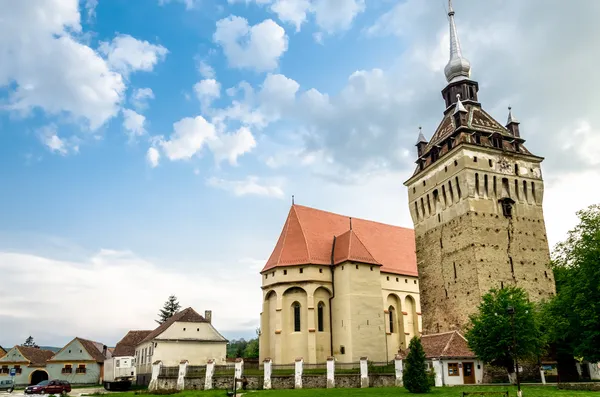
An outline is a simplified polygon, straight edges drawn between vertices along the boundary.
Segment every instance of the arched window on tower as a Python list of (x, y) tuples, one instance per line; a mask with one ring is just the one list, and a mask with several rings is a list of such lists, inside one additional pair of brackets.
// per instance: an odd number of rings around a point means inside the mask
[(318, 319), (317, 317), (318, 332), (323, 332), (324, 330), (324, 305), (321, 301), (318, 305), (317, 315)]
[(389, 331), (390, 333), (394, 333), (394, 311), (395, 311), (393, 306), (390, 306), (388, 310), (389, 314)]
[(301, 330), (301, 307), (299, 303), (298, 302), (294, 302), (292, 306), (293, 310), (294, 331), (295, 332), (300, 332)]

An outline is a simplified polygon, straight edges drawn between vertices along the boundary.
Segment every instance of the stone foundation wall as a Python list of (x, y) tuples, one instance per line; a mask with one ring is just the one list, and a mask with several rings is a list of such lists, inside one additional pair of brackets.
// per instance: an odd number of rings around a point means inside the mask
[(395, 387), (395, 379), (396, 381), (395, 375), (389, 374), (373, 374), (369, 376), (369, 387)]
[(305, 388), (326, 388), (327, 386), (327, 380), (326, 375), (304, 375), (302, 378), (302, 387)]
[(558, 384), (558, 388), (564, 390), (569, 390), (592, 391), (600, 391), (600, 382), (592, 382), (590, 383), (562, 383)]

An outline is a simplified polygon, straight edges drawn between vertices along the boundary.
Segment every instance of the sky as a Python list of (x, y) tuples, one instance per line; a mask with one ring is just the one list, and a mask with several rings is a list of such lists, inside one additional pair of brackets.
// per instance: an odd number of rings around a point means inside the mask
[[(0, 301), (0, 345), (13, 346), (32, 334), (39, 345), (63, 346), (76, 335), (114, 345), (129, 329), (154, 329), (158, 311), (169, 295), (175, 293), (183, 307), (213, 311), (213, 324), (228, 338), (253, 337), (261, 309), (260, 272), (276, 243), (294, 195), (296, 203), (353, 216), (412, 228), (404, 182), (413, 171), (419, 125), (428, 139), (442, 119), (444, 104), (440, 92), (446, 84), (443, 69), (449, 57), (447, 3), (442, 0), (0, 0)], [(600, 195), (600, 100), (599, 95), (600, 2), (585, 0), (455, 0), (456, 21), (464, 56), (470, 60), (483, 108), (504, 123), (509, 105), (520, 122), (528, 150), (544, 158), (544, 211), (551, 248), (576, 224), (576, 211), (598, 202)]]

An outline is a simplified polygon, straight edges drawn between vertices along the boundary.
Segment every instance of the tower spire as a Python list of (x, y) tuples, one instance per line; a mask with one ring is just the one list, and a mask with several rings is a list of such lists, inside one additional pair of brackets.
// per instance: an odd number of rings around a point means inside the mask
[(448, 0), (449, 4), (448, 12), (450, 33), (450, 58), (448, 63), (445, 68), (445, 73), (448, 83), (469, 78), (471, 68), (470, 63), (467, 59), (463, 57), (461, 49), (454, 17), (455, 13), (452, 3), (452, 0)]

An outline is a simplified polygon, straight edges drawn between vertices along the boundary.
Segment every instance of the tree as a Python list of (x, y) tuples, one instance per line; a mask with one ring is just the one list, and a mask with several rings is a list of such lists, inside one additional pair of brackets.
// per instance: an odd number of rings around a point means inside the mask
[[(529, 300), (526, 292), (520, 288), (513, 286), (500, 289), (493, 289), (483, 296), (477, 312), (470, 316), (470, 323), (465, 336), (472, 351), (482, 360), (487, 363), (506, 368), (509, 375), (514, 373), (514, 359), (524, 360), (531, 359), (536, 359), (542, 354), (542, 349), (545, 345), (545, 340), (540, 328), (540, 320), (539, 309)], [(514, 329), (513, 320), (508, 312), (509, 307), (514, 308)]]
[(181, 307), (175, 295), (171, 295), (165, 303), (163, 307), (159, 312), (159, 320), (155, 320), (158, 324), (162, 324), (179, 311)]
[(403, 383), (405, 388), (412, 393), (426, 393), (430, 391), (430, 385), (426, 371), (426, 358), (424, 350), (419, 337), (413, 337), (410, 342), (409, 347), (409, 351), (405, 361), (405, 366), (403, 374)]
[(22, 345), (22, 346), (27, 347), (37, 347), (37, 345), (35, 342), (33, 337), (32, 336), (28, 336), (30, 337), (27, 337), (25, 342)]
[(548, 330), (550, 340), (560, 349), (567, 349), (573, 356), (592, 362), (600, 362), (600, 205), (592, 205), (586, 209), (576, 212), (580, 222), (574, 229), (569, 232), (566, 240), (558, 244), (553, 253), (554, 259), (552, 263), (554, 276), (556, 282), (557, 294), (548, 304), (545, 308), (545, 325)]

